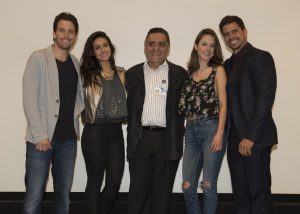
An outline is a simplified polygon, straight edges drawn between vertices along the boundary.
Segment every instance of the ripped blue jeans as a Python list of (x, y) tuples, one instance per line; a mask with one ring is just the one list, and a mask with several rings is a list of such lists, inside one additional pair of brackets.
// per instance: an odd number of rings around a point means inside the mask
[[(188, 214), (215, 214), (218, 201), (217, 182), (219, 173), (226, 148), (226, 139), (224, 133), (222, 149), (217, 152), (212, 152), (211, 147), (212, 141), (216, 133), (218, 126), (218, 119), (204, 119), (206, 120), (194, 119), (196, 120), (187, 121), (185, 135), (185, 146), (183, 158), (182, 172), (183, 178), (183, 191), (186, 208)], [(198, 199), (197, 190), (200, 185), (203, 191), (203, 203), (201, 208)], [(199, 183), (199, 178), (202, 171), (203, 171), (203, 181)]]

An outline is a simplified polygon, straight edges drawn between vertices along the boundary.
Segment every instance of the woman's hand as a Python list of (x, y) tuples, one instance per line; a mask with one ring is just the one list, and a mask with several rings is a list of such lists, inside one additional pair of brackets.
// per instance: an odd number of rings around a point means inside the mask
[(211, 149), (213, 152), (217, 152), (221, 150), (222, 148), (223, 139), (223, 135), (222, 134), (218, 134), (218, 132), (214, 137), (212, 142)]

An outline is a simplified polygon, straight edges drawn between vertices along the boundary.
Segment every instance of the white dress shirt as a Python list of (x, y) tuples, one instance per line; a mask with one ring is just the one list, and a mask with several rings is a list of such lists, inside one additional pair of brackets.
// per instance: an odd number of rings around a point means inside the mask
[(155, 126), (166, 127), (166, 104), (168, 85), (168, 75), (169, 69), (168, 64), (166, 61), (156, 69), (151, 69), (146, 61), (144, 64), (144, 69), (145, 91), (145, 97), (142, 116), (142, 126)]

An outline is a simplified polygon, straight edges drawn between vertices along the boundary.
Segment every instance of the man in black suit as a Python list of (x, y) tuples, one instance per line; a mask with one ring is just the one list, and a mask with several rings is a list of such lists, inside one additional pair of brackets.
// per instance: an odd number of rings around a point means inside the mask
[(225, 16), (221, 21), (219, 25), (222, 34), (226, 43), (233, 51), (232, 57), (225, 61), (224, 65), (228, 78), (228, 100), (229, 120), (228, 149), (227, 154), (229, 167), (231, 176), (232, 186), (235, 204), (235, 210), (237, 214), (267, 214), (272, 213), (271, 182), (270, 163), (270, 155), (272, 146), (277, 143), (277, 133), (275, 124), (272, 117), (272, 106), (275, 98), (276, 86), (276, 72), (274, 62), (270, 53), (254, 48), (251, 44), (247, 42), (247, 31), (241, 18), (234, 16)]
[(181, 67), (166, 60), (170, 49), (170, 42), (168, 32), (162, 28), (151, 28), (147, 34), (144, 45), (144, 50), (146, 58), (146, 62), (135, 65), (126, 72), (126, 76), (128, 95), (127, 99), (128, 111), (127, 157), (129, 162), (130, 178), (130, 183), (128, 207), (128, 213), (133, 214), (139, 214), (145, 212), (153, 214), (168, 214), (170, 209), (171, 195), (178, 165), (182, 156), (183, 146), (184, 124), (184, 117), (178, 113), (178, 108), (181, 89), (187, 77), (187, 71)]

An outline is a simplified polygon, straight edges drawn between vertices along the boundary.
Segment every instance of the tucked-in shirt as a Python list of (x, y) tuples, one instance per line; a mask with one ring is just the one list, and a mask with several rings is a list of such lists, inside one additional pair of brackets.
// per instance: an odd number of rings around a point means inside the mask
[(74, 111), (76, 98), (78, 78), (78, 75), (75, 68), (70, 56), (68, 56), (67, 61), (63, 62), (56, 59), (57, 66), (58, 70), (59, 82), (59, 94), (60, 100), (56, 100), (60, 105), (58, 118), (53, 137), (53, 139), (62, 142), (68, 140), (77, 138), (74, 126)]
[(106, 80), (101, 77), (101, 82), (103, 89), (103, 93), (99, 103), (97, 107), (96, 115), (94, 124), (100, 124), (105, 122), (116, 123), (122, 123), (127, 121), (127, 109), (125, 89), (117, 73), (115, 73), (113, 79), (111, 80)]
[(169, 69), (168, 64), (166, 61), (156, 69), (151, 69), (146, 61), (144, 64), (144, 69), (145, 91), (145, 98), (143, 107), (142, 120), (142, 125), (145, 126), (155, 125), (156, 126), (166, 127), (166, 103), (168, 87), (168, 75)]
[(216, 70), (214, 67), (210, 75), (206, 79), (198, 81), (193, 80), (192, 75), (189, 78), (185, 83), (182, 90), (181, 97), (179, 105), (179, 112), (185, 114), (186, 118), (193, 117), (202, 119), (207, 118), (218, 118), (219, 114), (219, 100), (215, 88), (215, 84)]

